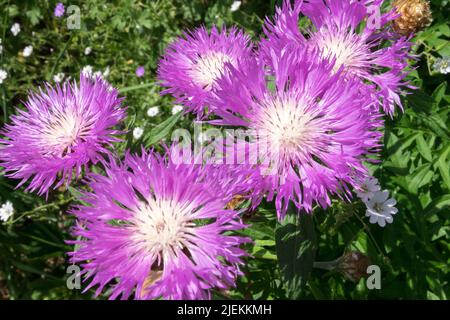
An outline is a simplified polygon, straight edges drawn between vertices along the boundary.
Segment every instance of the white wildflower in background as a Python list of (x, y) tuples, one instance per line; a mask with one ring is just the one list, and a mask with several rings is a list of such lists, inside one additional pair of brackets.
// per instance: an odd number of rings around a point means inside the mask
[(22, 53), (24, 57), (28, 57), (32, 54), (33, 50), (33, 48), (30, 44), (29, 46), (26, 46), (23, 51), (23, 53)]
[(147, 111), (147, 115), (150, 117), (154, 117), (159, 113), (159, 109), (156, 105), (155, 107), (150, 107)]
[(89, 55), (92, 51), (91, 47), (86, 47), (84, 51), (85, 56), (86, 55)]
[(377, 191), (366, 203), (367, 208), (366, 215), (369, 219), (370, 223), (378, 223), (379, 226), (384, 227), (388, 223), (392, 223), (393, 219), (392, 215), (395, 215), (399, 210), (395, 207), (396, 203), (396, 200), (392, 198), (388, 199), (390, 193), (386, 190), (382, 191)]
[(58, 73), (55, 75), (53, 77), (54, 82), (58, 83), (62, 82), (63, 78), (64, 80), (65, 74), (61, 72), (59, 73)]
[(242, 1), (234, 1), (231, 6), (230, 11), (233, 12), (237, 11), (240, 8)]
[(446, 74), (450, 73), (450, 57), (445, 57), (443, 58), (438, 58), (433, 65), (433, 69), (437, 72), (439, 73)]
[(103, 77), (105, 78), (109, 76), (110, 72), (110, 68), (111, 67), (107, 66), (104, 71), (103, 73)]
[(20, 32), (21, 31), (20, 24), (18, 23), (14, 23), (11, 28), (10, 30), (13, 35), (13, 36), (17, 36)]
[(7, 77), (7, 72), (5, 70), (1, 69), (0, 70), (0, 84), (4, 83), (3, 82)]
[(9, 201), (8, 201), (0, 207), (0, 220), (1, 220), (5, 222), (13, 215), (14, 211), (14, 209), (13, 204)]
[(172, 114), (174, 115), (178, 113), (184, 109), (183, 106), (179, 105), (174, 105), (172, 109)]
[(141, 138), (144, 132), (144, 130), (140, 127), (136, 127), (133, 131), (133, 136), (135, 140), (137, 140)]
[(93, 73), (93, 69), (92, 66), (88, 65), (84, 66), (86, 67), (83, 67), (82, 71), (81, 71), (84, 76), (88, 77), (92, 77)]
[(373, 196), (375, 192), (379, 191), (381, 188), (378, 181), (375, 177), (370, 177), (365, 180), (359, 187), (360, 187), (360, 189), (356, 191), (357, 196), (365, 203)]

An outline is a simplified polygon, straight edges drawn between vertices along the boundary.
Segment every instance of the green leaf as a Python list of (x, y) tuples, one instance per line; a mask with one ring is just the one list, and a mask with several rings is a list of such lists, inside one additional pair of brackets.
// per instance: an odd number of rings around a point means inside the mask
[(148, 135), (146, 135), (144, 139), (145, 145), (147, 147), (156, 143), (157, 143), (167, 136), (171, 131), (171, 130), (181, 117), (183, 113), (184, 112), (180, 112), (176, 114), (167, 119), (155, 127), (150, 131)]
[(431, 150), (424, 138), (423, 135), (419, 135), (416, 140), (417, 144), (417, 147), (419, 152), (422, 156), (424, 158), (428, 161), (431, 162), (432, 160), (432, 155)]
[(444, 183), (449, 191), (450, 189), (450, 164), (448, 160), (447, 162), (447, 158), (450, 152), (450, 143), (441, 153), (436, 163), (437, 166), (440, 172), (444, 182)]
[(447, 82), (444, 81), (436, 88), (432, 95), (434, 99), (436, 104), (439, 104), (444, 96), (446, 91), (447, 86)]
[(289, 210), (284, 220), (278, 224), (275, 232), (276, 244), (276, 249), (279, 265), (283, 276), (284, 284), (287, 294), (290, 299), (298, 299), (308, 281), (313, 265), (317, 246), (316, 241), (316, 237), (313, 218), (311, 214), (292, 212)]
[(441, 138), (445, 139), (450, 140), (450, 131), (447, 127), (447, 125), (444, 120), (442, 120), (439, 116), (434, 114), (429, 114), (431, 115), (424, 116), (421, 121), (438, 136)]
[(68, 188), (69, 193), (74, 197), (75, 197), (76, 201), (86, 206), (90, 206), (91, 205), (86, 202), (81, 200), (83, 197), (83, 193), (76, 189), (70, 186)]
[(424, 210), (424, 214), (427, 218), (445, 208), (450, 206), (450, 194), (446, 194), (448, 195), (443, 195), (436, 198), (431, 201)]

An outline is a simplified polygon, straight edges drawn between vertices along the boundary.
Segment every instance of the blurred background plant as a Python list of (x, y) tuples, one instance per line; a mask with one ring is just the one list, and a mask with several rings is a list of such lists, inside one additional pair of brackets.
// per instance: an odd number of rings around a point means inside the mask
[[(449, 2), (440, 0), (431, 0), (430, 5), (433, 23), (415, 36), (415, 52), (419, 60), (409, 79), (418, 89), (404, 97), (405, 112), (386, 120), (383, 157), (381, 164), (370, 166), (383, 189), (388, 189), (397, 202), (398, 213), (393, 223), (384, 228), (370, 224), (365, 215), (365, 205), (356, 198), (350, 205), (336, 200), (328, 211), (316, 209), (313, 216), (306, 216), (300, 232), (296, 232), (293, 216), (279, 224), (272, 204), (263, 203), (255, 212), (247, 212), (244, 217), (252, 226), (242, 232), (252, 237), (255, 242), (247, 248), (252, 255), (245, 267), (245, 276), (240, 279), (236, 289), (217, 293), (216, 298), (275, 299), (283, 298), (334, 299), (398, 298), (449, 299), (450, 227), (450, 96), (448, 86), (450, 55)], [(192, 117), (178, 115), (171, 97), (160, 97), (155, 75), (158, 61), (168, 43), (187, 29), (202, 25), (236, 25), (244, 29), (256, 40), (261, 33), (264, 17), (273, 14), (275, 5), (282, 1), (252, 0), (194, 0), (114, 1), (96, 0), (63, 2), (65, 9), (75, 4), (80, 10), (80, 29), (68, 29), (67, 19), (72, 12), (56, 13), (56, 1), (31, 0), (11, 1), (0, 0), (0, 126), (6, 124), (30, 91), (45, 81), (53, 83), (78, 78), (81, 72), (101, 74), (126, 97), (125, 104), (129, 107), (126, 128), (129, 132), (124, 142), (116, 146), (120, 150), (139, 150), (141, 144), (158, 148), (157, 143), (167, 137), (175, 126), (192, 129)], [(60, 189), (50, 193), (48, 200), (15, 189), (16, 183), (0, 174), (0, 299), (90, 299), (92, 294), (81, 294), (81, 290), (69, 290), (66, 285), (67, 253), (71, 248), (65, 242), (73, 219), (65, 213), (73, 201), (75, 189)], [(364, 274), (359, 271), (370, 262), (381, 267), (381, 290), (367, 290)]]

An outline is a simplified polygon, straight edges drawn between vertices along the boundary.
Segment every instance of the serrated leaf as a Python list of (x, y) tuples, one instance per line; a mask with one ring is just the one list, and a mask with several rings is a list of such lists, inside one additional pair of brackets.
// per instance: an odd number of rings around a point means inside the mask
[(432, 160), (432, 155), (431, 150), (424, 138), (423, 135), (419, 135), (416, 140), (417, 144), (417, 147), (419, 152), (422, 156), (424, 158), (428, 161), (431, 162)]
[(450, 152), (450, 143), (441, 153), (437, 160), (436, 164), (440, 172), (444, 182), (448, 190), (450, 190), (450, 163), (447, 159), (448, 156)]
[(436, 104), (439, 104), (444, 96), (447, 88), (447, 82), (444, 81), (435, 89), (432, 95), (434, 99)]

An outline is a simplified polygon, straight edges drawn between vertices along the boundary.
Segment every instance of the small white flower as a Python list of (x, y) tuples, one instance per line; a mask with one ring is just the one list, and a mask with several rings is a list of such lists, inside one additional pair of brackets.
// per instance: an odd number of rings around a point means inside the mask
[(28, 57), (32, 54), (33, 50), (33, 48), (30, 44), (29, 46), (26, 46), (23, 51), (23, 53), (22, 53), (24, 57)]
[(356, 193), (359, 198), (364, 202), (366, 202), (373, 196), (375, 192), (379, 191), (381, 188), (378, 181), (375, 177), (369, 177), (371, 178), (367, 178), (359, 187), (359, 190), (356, 190)]
[(150, 107), (147, 111), (147, 115), (150, 117), (154, 117), (159, 113), (159, 109), (158, 106), (154, 106), (156, 107)]
[(4, 83), (3, 82), (7, 77), (7, 72), (5, 70), (1, 69), (0, 70), (0, 84)]
[(179, 105), (174, 105), (176, 106), (173, 106), (172, 110), (172, 114), (174, 115), (178, 113), (184, 109), (183, 106)]
[(231, 6), (230, 11), (233, 12), (237, 11), (240, 8), (242, 1), (234, 1)]
[(93, 71), (93, 70), (92, 66), (88, 65), (84, 66), (86, 67), (83, 67), (82, 71), (81, 71), (84, 76), (88, 77), (92, 77)]
[(63, 78), (64, 80), (65, 74), (61, 72), (53, 76), (53, 80), (57, 83), (58, 83), (62, 82)]
[(14, 23), (11, 28), (10, 30), (13, 35), (13, 36), (17, 36), (20, 32), (21, 31), (20, 24), (18, 23)]
[(434, 67), (435, 71), (442, 74), (446, 74), (450, 73), (450, 57), (443, 57), (445, 58), (440, 58), (436, 59), (435, 63), (433, 65), (433, 69)]
[(14, 211), (13, 204), (9, 201), (8, 201), (0, 207), (0, 220), (1, 220), (5, 222), (13, 215)]
[(85, 56), (86, 55), (89, 55), (92, 51), (91, 47), (86, 47), (84, 51)]
[(133, 136), (135, 140), (137, 140), (141, 138), (144, 132), (144, 130), (140, 127), (136, 127), (133, 131)]
[(393, 219), (392, 215), (395, 215), (399, 210), (395, 207), (396, 203), (396, 200), (392, 198), (388, 199), (390, 193), (386, 190), (382, 191), (378, 191), (367, 201), (366, 205), (367, 209), (366, 214), (371, 224), (378, 223), (379, 226), (384, 227), (388, 223), (392, 223)]
[(107, 66), (104, 71), (103, 73), (103, 77), (105, 78), (109, 76), (110, 72), (110, 68), (111, 67)]

